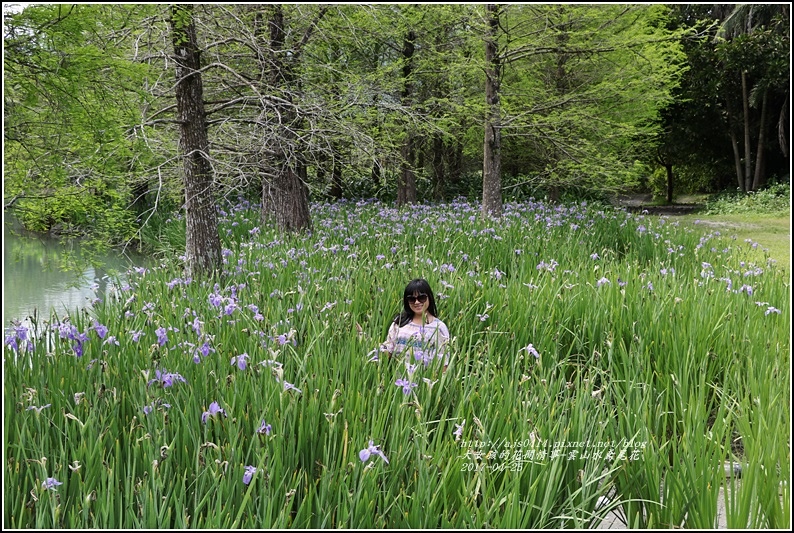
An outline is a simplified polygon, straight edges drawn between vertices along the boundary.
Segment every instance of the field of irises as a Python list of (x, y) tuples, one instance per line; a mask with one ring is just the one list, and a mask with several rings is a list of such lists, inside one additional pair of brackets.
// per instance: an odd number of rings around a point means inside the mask
[[(419, 205), (401, 211), (375, 201), (312, 204), (313, 232), (288, 238), (260, 225), (257, 207), (243, 202), (220, 211), (225, 275), (210, 281), (185, 279), (178, 264), (131, 270), (114, 294), (68, 316), (57, 315), (35, 333), (21, 326), (6, 331), (4, 353), (4, 528), (589, 528), (614, 511), (631, 527), (715, 528), (718, 494), (724, 492), (728, 528), (790, 528), (790, 275), (771, 261), (756, 265), (743, 258), (751, 243), (684, 228), (673, 221), (585, 203), (557, 207), (537, 202), (507, 203), (501, 221), (482, 220), (478, 205), (461, 200), (441, 205)], [(449, 369), (423, 359), (389, 359), (378, 350), (393, 317), (400, 311), (405, 283), (421, 276), (434, 288), (439, 314), (451, 333)], [(726, 476), (725, 463), (737, 463), (741, 476)]]

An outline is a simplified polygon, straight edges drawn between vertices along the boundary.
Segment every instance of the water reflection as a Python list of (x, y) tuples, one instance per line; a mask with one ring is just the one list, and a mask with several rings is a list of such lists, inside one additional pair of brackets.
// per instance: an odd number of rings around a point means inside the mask
[(75, 313), (79, 309), (89, 307), (95, 298), (105, 298), (113, 288), (113, 281), (117, 273), (120, 281), (124, 281), (124, 273), (135, 264), (144, 264), (144, 259), (140, 257), (128, 257), (110, 253), (98, 258), (103, 267), (87, 267), (81, 272), (63, 272), (59, 266), (66, 254), (73, 254), (79, 257), (80, 251), (79, 245), (75, 243), (64, 245), (57, 240), (46, 236), (18, 235), (9, 227), (9, 223), (4, 223), (3, 264), (3, 315), (4, 329), (15, 320), (30, 326), (31, 322), (49, 320), (53, 311), (62, 316)]

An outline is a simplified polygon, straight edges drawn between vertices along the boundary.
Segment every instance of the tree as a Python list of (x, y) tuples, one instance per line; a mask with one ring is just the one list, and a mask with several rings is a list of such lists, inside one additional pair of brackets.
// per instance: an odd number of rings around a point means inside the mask
[(485, 98), (487, 109), (484, 130), (483, 177), (482, 216), (501, 217), (502, 211), (501, 168), (501, 132), (500, 81), (503, 58), (499, 52), (497, 39), (500, 23), (500, 6), (489, 3), (486, 7), (487, 13), (487, 21), (485, 37)]
[(209, 156), (209, 146), (202, 84), (200, 55), (191, 5), (171, 5), (169, 22), (172, 35), (176, 80), (175, 92), (178, 120), (180, 127), (180, 146), (183, 162), (186, 220), (186, 270), (189, 277), (216, 273), (221, 264), (221, 249), (217, 226), (216, 207), (213, 190), (213, 174)]
[(29, 5), (21, 12), (4, 16), (4, 190), (6, 197), (15, 199), (12, 205), (18, 217), (27, 229), (70, 235), (91, 235), (90, 243), (97, 248), (125, 243), (134, 237), (136, 228), (135, 213), (127, 209), (133, 201), (134, 176), (144, 173), (150, 159), (146, 147), (129, 131), (139, 115), (138, 103), (146, 97), (141, 85), (146, 68), (129, 60), (127, 49), (132, 21), (139, 20), (153, 9), (148, 5)]
[[(414, 132), (407, 128), (401, 151), (402, 158), (397, 190), (397, 206), (415, 203), (417, 198), (416, 187), (416, 179), (414, 169), (416, 153), (416, 142)], [(402, 77), (401, 104), (404, 108), (410, 108), (412, 103), (413, 89), (412, 73), (416, 34), (412, 28), (407, 28), (403, 37), (402, 58)]]
[[(658, 139), (658, 149), (676, 168), (676, 187), (684, 191), (710, 192), (730, 188), (744, 191), (763, 186), (766, 176), (787, 174), (787, 138), (789, 82), (788, 34), (786, 28), (787, 5), (687, 5), (674, 6), (670, 29), (684, 29), (681, 45), (686, 54), (688, 68), (674, 94), (675, 98), (662, 112), (661, 127), (664, 133)], [(750, 21), (753, 32), (746, 31)]]
[[(526, 162), (519, 168), (528, 179), (518, 185), (529, 184), (545, 189), (554, 200), (559, 189), (573, 187), (602, 192), (614, 191), (636, 182), (642, 174), (639, 147), (647, 143), (658, 131), (658, 111), (668, 102), (682, 70), (682, 55), (674, 33), (664, 28), (668, 10), (666, 6), (593, 5), (559, 5), (533, 4), (486, 7), (486, 69), (500, 68), (502, 77), (486, 74), (486, 92), (499, 88), (499, 127), (484, 132), (488, 145), (494, 145), (496, 131), (501, 132), (501, 150), (525, 154)], [(490, 97), (487, 125), (496, 123), (493, 93)], [(484, 170), (495, 162), (491, 151), (484, 154)], [(498, 38), (505, 44), (499, 48), (492, 46), (494, 29), (498, 27)], [(487, 199), (484, 185), (484, 204), (495, 205), (494, 199)]]
[[(789, 25), (789, 5), (738, 5), (724, 19), (715, 38), (718, 42), (717, 50), (729, 72), (737, 72), (741, 88), (725, 95), (732, 144), (739, 188), (746, 192), (757, 190), (766, 183), (767, 131), (770, 127), (768, 108), (775, 92), (781, 94), (777, 124), (778, 136), (783, 154), (787, 158), (787, 138), (785, 127), (789, 95), (788, 61), (790, 44)], [(739, 144), (737, 131), (740, 127), (743, 134), (743, 143)], [(736, 107), (734, 94), (739, 94), (741, 105)], [(756, 140), (756, 148), (753, 153), (752, 140)], [(752, 107), (761, 111), (751, 112)]]
[(273, 174), (271, 179), (266, 179), (263, 189), (263, 214), (266, 219), (271, 213), (275, 218), (277, 226), (281, 231), (296, 232), (311, 228), (305, 170), (305, 161), (300, 150), (296, 150), (295, 140), (302, 127), (302, 120), (293, 101), (293, 95), (298, 81), (297, 72), (300, 67), (304, 47), (326, 11), (325, 6), (319, 10), (314, 20), (306, 29), (300, 39), (290, 43), (287, 39), (288, 31), (282, 5), (275, 5), (270, 8), (268, 20), (269, 42), (267, 59), (268, 83), (265, 89), (273, 92), (279, 97), (275, 107), (279, 129), (272, 156), (273, 162)]

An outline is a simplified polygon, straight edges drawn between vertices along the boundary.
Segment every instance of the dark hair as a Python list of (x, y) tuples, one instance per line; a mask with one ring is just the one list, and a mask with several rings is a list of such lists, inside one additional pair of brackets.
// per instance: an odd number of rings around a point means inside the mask
[(433, 291), (428, 283), (425, 279), (419, 278), (409, 282), (405, 288), (403, 299), (403, 311), (393, 320), (399, 327), (403, 327), (413, 319), (414, 313), (409, 304), (408, 297), (415, 293), (428, 295), (429, 304), (427, 310), (433, 317), (438, 317)]

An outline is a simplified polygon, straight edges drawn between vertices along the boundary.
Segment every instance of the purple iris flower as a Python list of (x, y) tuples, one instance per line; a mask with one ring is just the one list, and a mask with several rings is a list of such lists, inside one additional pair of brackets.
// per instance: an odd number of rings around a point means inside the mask
[(394, 384), (403, 388), (403, 394), (407, 395), (411, 393), (412, 389), (418, 386), (417, 383), (412, 382), (408, 380), (400, 378)]
[(71, 338), (70, 336), (73, 326), (67, 323), (63, 323), (58, 324), (58, 332), (61, 339), (69, 338), (73, 339), (73, 335)]
[(95, 321), (94, 324), (93, 328), (96, 332), (100, 339), (104, 339), (106, 334), (108, 333), (108, 329), (105, 325), (98, 323), (100, 322)]
[(163, 346), (168, 342), (167, 331), (164, 327), (159, 327), (155, 332), (158, 338), (158, 342), (160, 346)]
[(42, 483), (42, 487), (47, 490), (56, 490), (56, 487), (63, 484), (63, 483), (58, 481), (55, 477), (49, 477)]
[(108, 338), (103, 342), (103, 345), (108, 344), (114, 344), (118, 346), (120, 345), (120, 344), (116, 337), (111, 335), (111, 336), (106, 337)]
[(10, 333), (6, 335), (5, 340), (5, 344), (10, 347), (14, 352), (18, 352), (18, 348), (17, 337), (12, 333)]
[(14, 328), (16, 335), (19, 340), (25, 342), (28, 338), (28, 329), (26, 326), (20, 325), (19, 326), (15, 326)]
[(283, 382), (284, 387), (284, 391), (290, 390), (294, 390), (299, 393), (302, 393), (302, 390), (296, 387), (292, 384), (286, 381)]
[(243, 476), (243, 480), (242, 480), (245, 485), (249, 485), (253, 478), (253, 477), (257, 471), (257, 468), (251, 465), (245, 466), (245, 471)]
[(272, 430), (272, 427), (269, 423), (268, 425), (264, 419), (261, 422), (260, 426), (257, 430), (257, 433), (260, 434), (270, 435), (270, 434)]
[(225, 416), (227, 416), (226, 412), (221, 408), (217, 402), (212, 402), (209, 407), (208, 411), (203, 412), (201, 419), (202, 419), (202, 423), (206, 423), (210, 416), (214, 416), (221, 413)]
[(202, 345), (199, 350), (204, 357), (208, 356), (210, 352), (214, 352), (216, 350), (212, 349), (209, 344), (206, 340)]
[(163, 372), (158, 369), (155, 372), (155, 378), (148, 381), (147, 386), (153, 385), (151, 384), (155, 383), (159, 383), (165, 388), (173, 386), (175, 381), (180, 381), (186, 384), (186, 379), (178, 373), (173, 373)]
[(247, 353), (244, 353), (239, 355), (232, 358), (230, 364), (234, 365), (236, 363), (240, 370), (245, 370), (247, 367), (247, 362), (246, 362), (249, 357)]
[(530, 343), (525, 347), (520, 350), (525, 350), (536, 358), (540, 358), (540, 355), (536, 349), (534, 348), (533, 344)]
[(461, 438), (465, 424), (465, 419), (461, 424), (457, 424), (455, 425), (456, 429), (453, 433), (454, 434), (456, 438), (454, 439), (457, 441)]
[(380, 446), (375, 446), (373, 441), (370, 440), (367, 448), (363, 449), (359, 452), (359, 457), (362, 462), (365, 462), (370, 459), (371, 456), (376, 455), (380, 456), (388, 465), (390, 463), (384, 453), (380, 450)]

